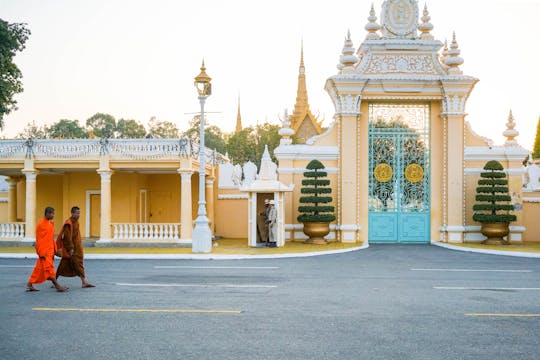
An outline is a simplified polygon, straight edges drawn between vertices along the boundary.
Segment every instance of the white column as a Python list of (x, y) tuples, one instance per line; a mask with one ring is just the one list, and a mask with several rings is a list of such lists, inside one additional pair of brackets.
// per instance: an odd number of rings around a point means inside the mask
[(215, 178), (210, 176), (206, 180), (206, 210), (208, 215), (209, 223), (212, 235), (216, 234), (215, 233), (215, 221), (214, 216), (215, 218), (214, 199), (214, 184)]
[(192, 200), (191, 177), (193, 173), (191, 170), (185, 170), (179, 169), (178, 172), (181, 176), (181, 220), (180, 239), (182, 243), (191, 244), (192, 242)]
[(103, 243), (108, 243), (112, 241), (111, 232), (111, 177), (113, 172), (109, 170), (97, 170), (101, 177), (101, 195), (100, 199), (101, 205), (100, 233), (100, 239), (96, 242)]
[(17, 184), (19, 179), (10, 177), (10, 178), (5, 179), (9, 186), (8, 189), (8, 222), (12, 223), (17, 221)]
[(25, 236), (23, 240), (25, 242), (35, 242), (36, 212), (36, 178), (39, 171), (27, 169), (23, 169), (22, 171), (25, 175), (26, 179), (26, 197), (25, 220)]

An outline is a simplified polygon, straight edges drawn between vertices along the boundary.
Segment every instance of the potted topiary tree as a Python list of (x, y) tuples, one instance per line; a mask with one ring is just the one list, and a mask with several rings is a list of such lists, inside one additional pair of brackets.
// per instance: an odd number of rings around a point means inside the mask
[(476, 199), (477, 203), (473, 205), (474, 214), (472, 219), (481, 223), (481, 233), (488, 238), (482, 242), (485, 244), (510, 244), (509, 239), (505, 240), (502, 238), (509, 235), (509, 223), (516, 220), (516, 216), (508, 212), (514, 210), (514, 206), (509, 203), (511, 199), (508, 188), (508, 183), (502, 164), (497, 161), (493, 160), (486, 163), (483, 168), (485, 171), (480, 174), (481, 178), (478, 183)]
[(312, 160), (306, 167), (308, 171), (304, 172), (304, 178), (302, 181), (301, 193), (306, 195), (300, 197), (299, 201), (303, 204), (311, 204), (298, 206), (298, 210), (300, 214), (296, 219), (304, 224), (303, 231), (309, 238), (305, 243), (324, 244), (328, 242), (323, 238), (330, 232), (329, 223), (335, 220), (334, 211), (334, 206), (326, 205), (332, 201), (332, 197), (323, 195), (331, 193), (330, 180), (324, 179), (327, 175), (324, 165), (319, 160)]

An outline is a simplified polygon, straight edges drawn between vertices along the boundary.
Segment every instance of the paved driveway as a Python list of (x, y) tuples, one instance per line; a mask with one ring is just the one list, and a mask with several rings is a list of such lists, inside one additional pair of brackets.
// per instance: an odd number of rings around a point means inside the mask
[(98, 286), (93, 289), (81, 289), (78, 279), (60, 279), (71, 287), (69, 293), (58, 293), (44, 284), (38, 285), (40, 292), (24, 293), (24, 285), (33, 267), (33, 260), (0, 259), (0, 358), (5, 359), (262, 359), (539, 359), (540, 347), (537, 337), (540, 332), (540, 260), (456, 252), (428, 245), (372, 245), (369, 249), (352, 253), (305, 258), (213, 261), (171, 260), (87, 260), (87, 277)]

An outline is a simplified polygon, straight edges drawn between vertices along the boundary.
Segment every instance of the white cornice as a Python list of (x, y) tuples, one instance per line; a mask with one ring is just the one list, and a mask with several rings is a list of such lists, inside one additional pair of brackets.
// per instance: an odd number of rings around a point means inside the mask
[[(522, 175), (526, 172), (524, 168), (516, 168), (514, 169), (506, 169), (502, 170), (509, 175)], [(465, 168), (464, 170), (464, 174), (467, 175), (471, 175), (478, 174), (487, 171), (481, 168)]]
[(504, 146), (467, 146), (464, 150), (464, 159), (471, 161), (475, 160), (479, 160), (516, 161), (523, 161), (530, 152), (524, 148), (520, 146), (510, 146), (512, 147)]
[(246, 194), (218, 194), (218, 200), (239, 200), (248, 199), (250, 195)]
[(540, 203), (540, 197), (523, 197), (523, 202), (538, 203)]
[(339, 157), (339, 150), (337, 146), (323, 146), (301, 145), (280, 145), (274, 150), (274, 154), (277, 159), (280, 160), (292, 159), (297, 160), (310, 160), (314, 159), (323, 160), (337, 160)]

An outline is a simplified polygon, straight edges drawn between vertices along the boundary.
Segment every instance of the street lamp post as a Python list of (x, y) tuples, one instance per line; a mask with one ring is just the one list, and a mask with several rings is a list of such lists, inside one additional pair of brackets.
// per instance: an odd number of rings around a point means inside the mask
[(206, 215), (205, 186), (205, 157), (204, 108), (205, 100), (211, 93), (211, 79), (205, 72), (206, 69), (203, 60), (200, 74), (195, 79), (195, 85), (199, 94), (198, 98), (200, 102), (201, 109), (200, 118), (200, 128), (199, 159), (200, 164), (199, 173), (199, 191), (198, 214), (192, 236), (192, 252), (197, 253), (207, 253), (211, 252), (212, 246), (212, 236), (209, 221)]

